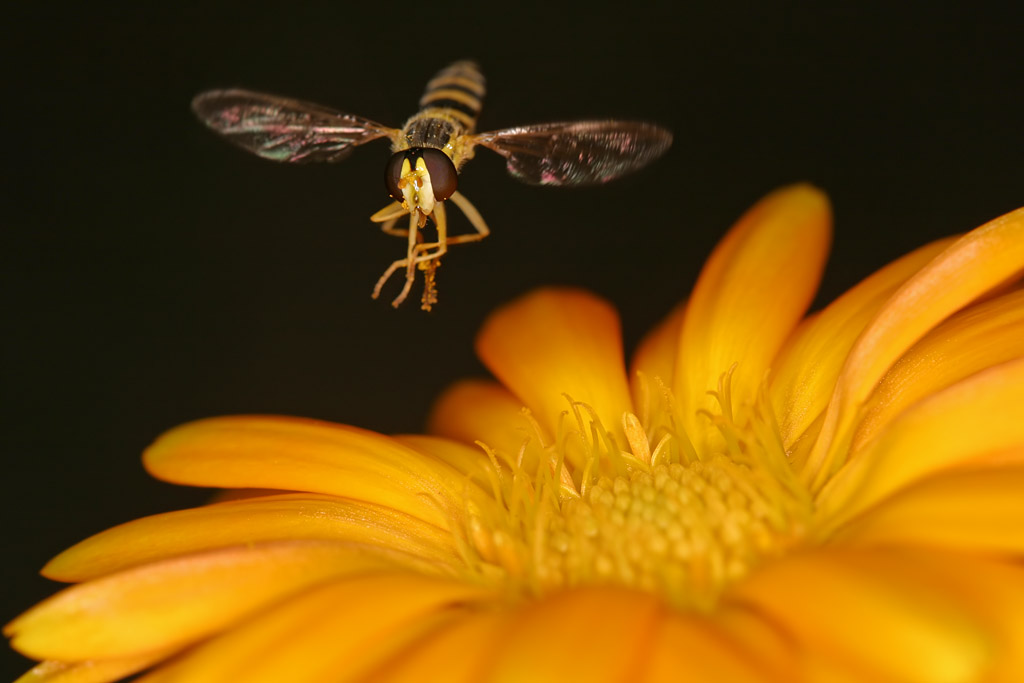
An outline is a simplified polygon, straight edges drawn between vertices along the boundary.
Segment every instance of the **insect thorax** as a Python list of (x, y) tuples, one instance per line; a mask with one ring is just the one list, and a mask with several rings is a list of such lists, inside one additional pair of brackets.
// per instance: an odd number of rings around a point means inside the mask
[(443, 151), (450, 157), (457, 168), (473, 154), (466, 155), (461, 137), (471, 132), (471, 128), (450, 110), (445, 108), (426, 108), (411, 117), (405, 124), (393, 147), (394, 153), (413, 147), (423, 147), (439, 149)]

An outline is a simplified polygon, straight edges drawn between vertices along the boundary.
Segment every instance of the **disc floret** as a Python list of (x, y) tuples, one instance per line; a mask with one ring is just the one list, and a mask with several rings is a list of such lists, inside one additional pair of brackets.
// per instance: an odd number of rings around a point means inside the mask
[(663, 424), (644, 424), (637, 415), (625, 413), (622, 432), (611, 433), (588, 405), (569, 400), (555, 441), (546, 445), (537, 425), (514, 457), (489, 450), (496, 490), (493, 500), (475, 507), (466, 517), (472, 566), (482, 571), (505, 573), (509, 583), (529, 593), (541, 594), (566, 587), (588, 585), (620, 585), (661, 594), (678, 607), (710, 609), (727, 585), (745, 576), (766, 559), (783, 553), (803, 538), (811, 511), (810, 499), (794, 483), (782, 454), (773, 445), (771, 423), (751, 416), (742, 426), (733, 421), (727, 390), (716, 392), (722, 410), (709, 415), (709, 426), (724, 435), (720, 446), (698, 453), (672, 416), (674, 402), (669, 392), (661, 392), (665, 403), (653, 414), (669, 417)]

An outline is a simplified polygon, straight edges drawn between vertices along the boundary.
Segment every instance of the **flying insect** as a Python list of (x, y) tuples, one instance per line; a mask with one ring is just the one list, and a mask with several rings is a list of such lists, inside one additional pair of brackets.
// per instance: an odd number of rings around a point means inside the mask
[[(491, 232), (478, 211), (457, 189), (459, 173), (479, 145), (505, 156), (508, 172), (522, 182), (537, 185), (574, 186), (603, 183), (643, 167), (662, 155), (671, 146), (672, 136), (668, 129), (646, 122), (603, 120), (537, 124), (480, 133), (474, 132), (486, 85), (479, 67), (472, 61), (458, 61), (441, 70), (429, 82), (419, 102), (420, 109), (399, 129), (313, 103), (240, 89), (212, 90), (199, 94), (192, 102), (193, 111), (210, 128), (242, 148), (269, 160), (287, 163), (336, 162), (348, 156), (355, 147), (383, 137), (390, 141), (392, 154), (385, 168), (385, 185), (393, 202), (370, 217), (386, 233), (407, 239), (406, 256), (393, 262), (376, 283), (372, 296), (377, 299), (387, 281), (398, 271), (405, 270), (405, 285), (392, 303), (397, 308), (408, 296), (418, 268), (426, 276), (421, 306), (428, 311), (436, 301), (435, 271), (450, 245), (479, 241)], [(475, 232), (449, 236), (444, 203), (450, 200), (466, 215)], [(402, 217), (409, 216), (408, 229), (397, 226)], [(423, 235), (429, 219), (434, 223), (434, 232)]]

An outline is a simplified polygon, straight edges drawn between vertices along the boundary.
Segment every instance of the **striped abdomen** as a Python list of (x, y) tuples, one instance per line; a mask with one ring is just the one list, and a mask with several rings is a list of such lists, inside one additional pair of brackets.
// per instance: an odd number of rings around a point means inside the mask
[(448, 109), (465, 127), (465, 132), (469, 133), (473, 132), (482, 104), (482, 99), (485, 93), (485, 83), (484, 78), (477, 65), (470, 61), (460, 61), (452, 64), (439, 72), (428, 82), (426, 90), (420, 100), (421, 111), (437, 108)]
[(429, 81), (420, 102), (420, 111), (408, 120), (402, 130), (400, 149), (411, 147), (431, 147), (445, 150), (450, 156), (458, 157), (458, 150), (452, 148), (456, 138), (474, 131), (485, 91), (484, 77), (475, 63), (470, 61), (458, 61), (444, 68)]

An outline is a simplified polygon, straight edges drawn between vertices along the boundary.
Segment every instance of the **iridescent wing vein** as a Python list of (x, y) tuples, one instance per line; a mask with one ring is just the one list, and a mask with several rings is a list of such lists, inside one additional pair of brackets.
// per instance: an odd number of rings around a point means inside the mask
[(506, 157), (507, 171), (514, 177), (527, 184), (565, 186), (604, 183), (641, 168), (663, 154), (671, 146), (672, 134), (665, 129), (650, 123), (608, 120), (542, 124), (505, 129), (472, 136), (471, 142), (486, 147)]
[(273, 161), (294, 163), (317, 162), (336, 162), (345, 158), (355, 146), (383, 137), (393, 138), (399, 131), (363, 118), (316, 104), (239, 89), (207, 91), (193, 99), (192, 108), (205, 124), (241, 148)]

